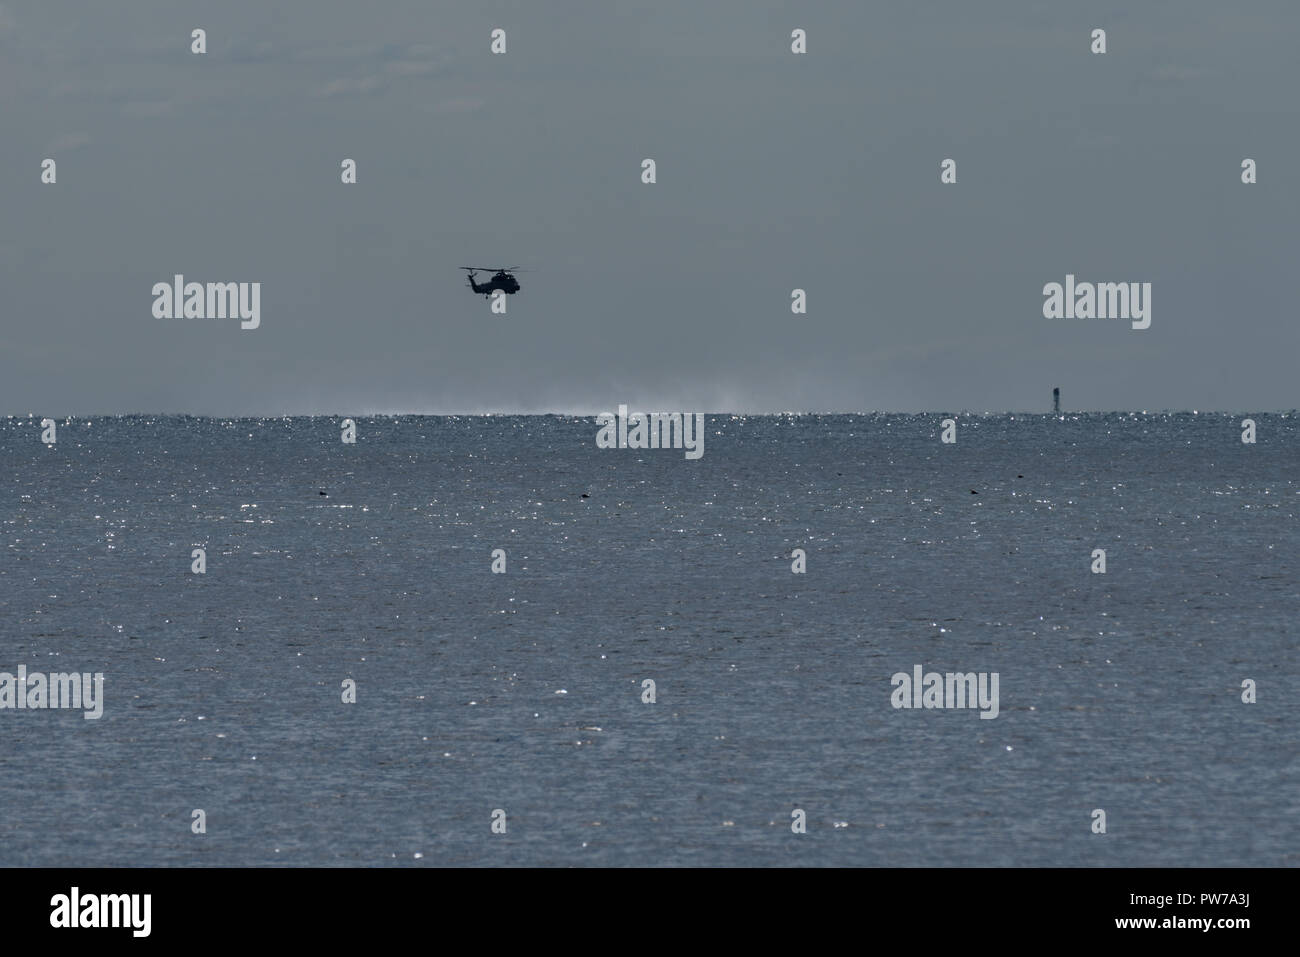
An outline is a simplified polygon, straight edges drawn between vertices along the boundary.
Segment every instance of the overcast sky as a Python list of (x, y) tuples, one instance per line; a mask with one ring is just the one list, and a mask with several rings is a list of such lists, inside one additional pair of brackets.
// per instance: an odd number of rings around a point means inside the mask
[[(129, 412), (223, 414), (544, 411), (589, 413), (619, 405), (698, 411), (1046, 410), (1057, 385), (1065, 408), (1274, 410), (1296, 408), (1299, 114), (1300, 5), (1293, 0), (1022, 2), (623, 0), (208, 0), (0, 0), (0, 413), (51, 415)], [(1082, 280), (1152, 282), (1152, 327), (1136, 332), (1125, 322), (1044, 319), (1042, 287), (1070, 273)], [(153, 318), (151, 286), (178, 273), (193, 281), (261, 281), (261, 328), (243, 332), (236, 321)], [(529, 266), (503, 318), (465, 287), (460, 264)], [(790, 314), (793, 288), (807, 289), (808, 315)], [(358, 184), (339, 183), (343, 158), (358, 161)], [(789, 52), (794, 27), (808, 31), (808, 54)], [(1240, 183), (1244, 157), (1258, 161), (1258, 184)], [(189, 53), (193, 28), (207, 30), (207, 54)], [(940, 162), (957, 160), (957, 184), (940, 184)], [(1089, 52), (1094, 27), (1107, 30), (1107, 54)], [(43, 158), (57, 160), (57, 184), (40, 183)], [(641, 161), (656, 159), (658, 183), (642, 185)], [(489, 33), (506, 30), (507, 53), (492, 55)]]

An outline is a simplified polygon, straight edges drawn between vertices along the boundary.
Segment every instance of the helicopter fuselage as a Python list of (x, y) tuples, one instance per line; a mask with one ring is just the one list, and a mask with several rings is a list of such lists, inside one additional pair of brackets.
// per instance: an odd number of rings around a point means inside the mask
[(498, 290), (507, 294), (517, 293), (521, 288), (519, 283), (515, 277), (505, 272), (498, 272), (482, 283), (476, 282), (474, 273), (470, 272), (468, 277), (470, 285), (474, 293), (487, 296)]

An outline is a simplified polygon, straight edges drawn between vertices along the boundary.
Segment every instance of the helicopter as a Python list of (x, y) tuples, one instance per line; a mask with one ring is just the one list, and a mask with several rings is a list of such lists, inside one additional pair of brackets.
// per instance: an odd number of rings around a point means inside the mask
[[(458, 267), (469, 272), (468, 279), (469, 285), (475, 293), (487, 296), (498, 290), (506, 294), (515, 294), (522, 288), (516, 278), (512, 275), (512, 271), (519, 270), (517, 266), (511, 267)], [(475, 280), (475, 274), (480, 271), (493, 273), (490, 279), (480, 285)]]

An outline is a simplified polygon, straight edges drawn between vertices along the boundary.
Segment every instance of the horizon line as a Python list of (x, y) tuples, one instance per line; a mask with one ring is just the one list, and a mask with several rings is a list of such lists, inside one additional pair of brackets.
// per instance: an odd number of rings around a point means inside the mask
[[(619, 403), (629, 408), (629, 414), (651, 413), (664, 414), (702, 414), (708, 416), (798, 417), (805, 416), (896, 415), (973, 415), (982, 416), (1027, 415), (1063, 418), (1072, 415), (1284, 415), (1300, 413), (1297, 409), (1079, 409), (1044, 411), (1028, 409), (980, 410), (966, 409), (954, 410), (782, 410), (778, 411), (732, 410), (677, 410), (669, 412), (649, 407), (637, 407), (629, 403)], [(479, 410), (468, 411), (353, 411), (230, 413), (175, 411), (163, 412), (155, 411), (44, 413), (2, 413), (5, 419), (64, 418), (179, 417), (219, 419), (349, 418), (448, 417), (541, 417), (586, 418), (617, 413), (606, 409), (595, 411), (561, 411)]]

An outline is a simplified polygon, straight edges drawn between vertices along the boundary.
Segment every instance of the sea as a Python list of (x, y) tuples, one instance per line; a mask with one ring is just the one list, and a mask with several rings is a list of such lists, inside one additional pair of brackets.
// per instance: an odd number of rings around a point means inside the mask
[[(1300, 629), (1300, 418), (1295, 414), (1293, 413), (706, 415), (702, 457), (674, 449), (599, 448), (594, 416), (354, 416), (355, 442), (345, 442), (345, 417), (219, 418), (126, 415), (79, 418), (0, 417), (0, 672), (102, 674), (101, 717), (79, 708), (0, 708), (0, 866), (1297, 866), (1300, 862)], [(916, 673), (997, 675), (997, 708), (919, 706), (895, 679)]]

